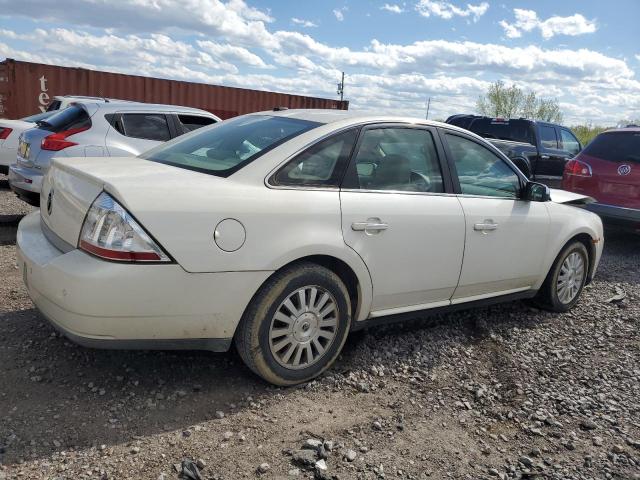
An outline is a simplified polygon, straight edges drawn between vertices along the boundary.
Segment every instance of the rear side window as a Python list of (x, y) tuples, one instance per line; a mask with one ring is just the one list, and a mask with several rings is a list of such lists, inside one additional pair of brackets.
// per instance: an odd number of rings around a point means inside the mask
[(213, 124), (215, 121), (213, 118), (201, 116), (193, 115), (188, 115), (178, 114), (177, 117), (180, 124), (183, 128), (186, 133), (199, 129), (199, 128)]
[(163, 142), (171, 139), (171, 136), (166, 116), (163, 114), (147, 113), (122, 114), (123, 127), (125, 136), (142, 139), (159, 141)]
[(640, 132), (608, 132), (599, 135), (583, 149), (583, 154), (602, 159), (617, 162), (633, 162), (640, 163)]
[(91, 127), (91, 121), (89, 116), (85, 110), (79, 106), (73, 105), (61, 110), (60, 110), (47, 118), (38, 121), (38, 127), (51, 131), (55, 133), (75, 129), (87, 129)]
[(473, 121), (468, 129), (473, 132), (485, 138), (512, 141), (526, 143), (533, 143), (533, 139), (531, 127), (531, 122), (524, 120), (509, 120), (482, 118)]
[(337, 187), (340, 183), (357, 136), (357, 130), (353, 129), (348, 131), (334, 135), (312, 146), (289, 162), (273, 177), (273, 183), (277, 185), (290, 186), (330, 186)]
[(61, 105), (61, 101), (59, 100), (53, 100), (49, 105), (47, 108), (47, 111), (52, 111), (59, 110)]
[(554, 149), (558, 149), (558, 145), (555, 128), (548, 126), (540, 125), (540, 137), (541, 145), (545, 148)]

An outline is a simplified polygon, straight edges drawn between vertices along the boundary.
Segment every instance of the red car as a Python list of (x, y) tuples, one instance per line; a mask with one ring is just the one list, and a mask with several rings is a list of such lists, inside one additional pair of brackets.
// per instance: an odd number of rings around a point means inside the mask
[(636, 229), (640, 228), (640, 127), (630, 127), (606, 131), (600, 134), (575, 157), (566, 164), (562, 182), (562, 189), (590, 196), (596, 199), (595, 203), (588, 204), (586, 208), (598, 214), (606, 221), (625, 225)]

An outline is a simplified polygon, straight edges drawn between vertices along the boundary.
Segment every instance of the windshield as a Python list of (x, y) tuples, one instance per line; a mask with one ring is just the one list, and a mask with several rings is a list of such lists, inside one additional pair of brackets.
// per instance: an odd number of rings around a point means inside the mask
[(484, 138), (491, 139), (495, 139), (513, 141), (534, 144), (531, 128), (531, 123), (525, 120), (498, 120), (481, 118), (473, 121), (468, 129)]
[(161, 163), (220, 176), (228, 176), (266, 152), (284, 142), (320, 125), (319, 123), (277, 116), (259, 115), (247, 115), (223, 122), (207, 127), (155, 148), (139, 157)]
[(625, 132), (609, 132), (598, 135), (594, 140), (587, 145), (583, 151), (583, 154), (605, 160), (620, 162), (640, 162), (640, 132), (636, 131), (629, 131)]
[(43, 120), (58, 112), (50, 111), (40, 113), (36, 114), (22, 118), (21, 120), (27, 122), (35, 123), (41, 120)]

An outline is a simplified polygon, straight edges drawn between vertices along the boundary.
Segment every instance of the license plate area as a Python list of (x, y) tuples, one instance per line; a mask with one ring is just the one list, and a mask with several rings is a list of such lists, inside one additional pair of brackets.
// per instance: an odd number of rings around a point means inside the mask
[(24, 160), (28, 160), (29, 159), (30, 149), (30, 144), (20, 139), (18, 151), (18, 155)]

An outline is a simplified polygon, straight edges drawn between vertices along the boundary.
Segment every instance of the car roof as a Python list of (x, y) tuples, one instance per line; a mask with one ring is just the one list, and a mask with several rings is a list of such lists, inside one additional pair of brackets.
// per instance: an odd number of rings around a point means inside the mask
[(622, 133), (627, 132), (636, 133), (640, 133), (640, 127), (632, 126), (634, 127), (627, 127), (615, 128), (609, 129), (601, 133), (615, 133), (620, 132)]
[(89, 100), (72, 102), (79, 105), (87, 105), (91, 104), (97, 107), (103, 113), (112, 113), (129, 111), (133, 112), (138, 111), (173, 112), (178, 112), (204, 114), (208, 116), (216, 116), (208, 111), (195, 108), (175, 105), (157, 104), (119, 100), (110, 100), (107, 102), (96, 102)]
[(297, 119), (325, 124), (340, 123), (344, 125), (367, 123), (413, 123), (422, 125), (442, 127), (463, 132), (466, 134), (476, 135), (468, 131), (452, 125), (440, 122), (427, 120), (408, 116), (398, 116), (369, 114), (361, 112), (332, 109), (295, 109), (277, 110), (257, 112), (248, 115), (267, 115)]

